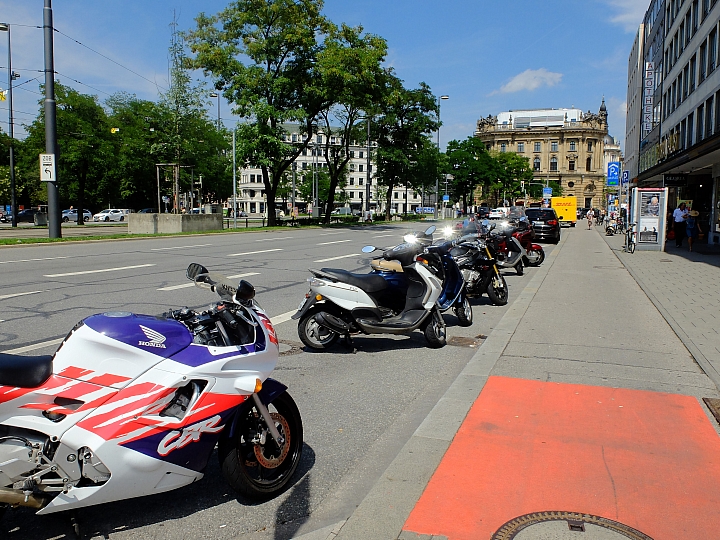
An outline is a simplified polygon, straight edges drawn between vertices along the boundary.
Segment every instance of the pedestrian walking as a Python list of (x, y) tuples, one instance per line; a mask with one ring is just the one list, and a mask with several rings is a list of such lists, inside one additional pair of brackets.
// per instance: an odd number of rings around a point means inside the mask
[(592, 227), (594, 216), (594, 212), (592, 208), (590, 208), (587, 213), (586, 216), (588, 224), (588, 229), (589, 231)]
[(699, 217), (699, 212), (692, 209), (689, 213), (685, 223), (686, 225), (686, 233), (688, 240), (689, 247), (689, 251), (692, 252), (693, 241), (698, 238), (698, 236), (702, 231), (697, 220), (698, 215)]
[(673, 213), (673, 228), (675, 237), (676, 247), (682, 247), (682, 243), (683, 239), (686, 235), (686, 220), (688, 217), (688, 213), (686, 209), (686, 205), (683, 201)]

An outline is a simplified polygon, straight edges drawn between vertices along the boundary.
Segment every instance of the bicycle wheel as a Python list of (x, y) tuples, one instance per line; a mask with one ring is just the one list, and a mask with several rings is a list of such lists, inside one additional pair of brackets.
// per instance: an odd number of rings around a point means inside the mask
[(632, 237), (628, 239), (628, 252), (632, 254), (632, 253), (636, 252), (635, 251), (636, 244), (633, 238)]

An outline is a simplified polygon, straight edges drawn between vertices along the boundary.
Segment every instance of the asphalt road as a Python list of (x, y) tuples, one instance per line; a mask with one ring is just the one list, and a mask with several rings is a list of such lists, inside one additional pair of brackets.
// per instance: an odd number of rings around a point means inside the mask
[[(360, 251), (363, 245), (394, 246), (408, 229), (406, 225), (337, 230), (313, 229), (31, 246), (0, 249), (0, 351), (24, 354), (49, 354), (77, 321), (94, 313), (121, 310), (155, 315), (181, 306), (202, 307), (216, 301), (210, 292), (189, 286), (184, 273), (189, 262), (199, 262), (214, 271), (230, 276), (242, 276), (256, 286), (258, 301), (272, 318), (281, 341), (286, 345), (273, 376), (287, 385), (303, 416), (305, 435), (303, 459), (291, 489), (275, 499), (261, 504), (237, 498), (223, 480), (216, 459), (211, 459), (204, 480), (173, 492), (79, 510), (79, 517), (86, 537), (119, 539), (210, 538), (290, 538), (342, 520), (349, 516), (475, 352), (484, 335), (489, 334), (508, 308), (492, 306), (486, 297), (473, 300), (475, 323), (471, 328), (458, 328), (454, 314), (446, 313), (450, 344), (441, 350), (427, 349), (421, 332), (408, 336), (361, 336), (355, 339), (356, 355), (340, 345), (325, 353), (303, 352), (294, 323), (290, 318), (307, 289), (308, 267), (333, 267), (366, 272), (369, 258)], [(8, 512), (0, 523), (0, 537), (28, 540), (71, 537), (72, 530), (67, 514), (38, 517), (26, 508)], [(528, 281), (529, 268), (525, 277), (506, 272), (511, 304)]]

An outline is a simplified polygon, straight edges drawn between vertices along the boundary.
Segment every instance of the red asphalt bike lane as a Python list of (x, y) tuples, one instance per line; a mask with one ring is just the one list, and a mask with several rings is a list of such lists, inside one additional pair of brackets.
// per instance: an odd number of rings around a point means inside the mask
[(597, 515), (626, 524), (658, 540), (714, 540), (720, 538), (720, 440), (696, 397), (647, 391), (537, 381), (493, 376), (488, 380), (402, 530), (427, 535), (443, 535), (452, 540), (488, 540), (505, 523), (524, 514), (547, 511), (566, 511)]

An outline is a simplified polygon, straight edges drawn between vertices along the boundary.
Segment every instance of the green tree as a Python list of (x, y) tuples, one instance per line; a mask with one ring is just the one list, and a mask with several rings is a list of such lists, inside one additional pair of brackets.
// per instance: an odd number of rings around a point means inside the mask
[[(310, 141), (310, 137), (301, 137), (300, 144), (292, 145), (287, 142), (288, 131), (284, 124), (298, 123), (302, 134), (313, 134), (312, 126), (319, 112), (328, 108), (327, 98), (319, 89), (320, 78), (315, 68), (323, 39), (330, 29), (330, 24), (321, 12), (324, 3), (320, 0), (236, 0), (215, 16), (200, 15), (196, 18), (197, 28), (186, 36), (195, 56), (190, 65), (212, 76), (216, 88), (234, 107), (234, 113), (249, 119), (238, 128), (238, 160), (261, 169), (269, 209), (274, 208), (277, 191), (284, 174)], [(276, 220), (274, 212), (268, 212), (269, 225), (274, 225)]]
[(446, 151), (446, 172), (452, 175), (453, 179), (450, 183), (455, 199), (463, 201), (463, 210), (467, 212), (468, 204), (468, 199), (473, 193), (477, 186), (488, 186), (497, 178), (498, 170), (498, 162), (491, 157), (482, 141), (475, 137), (471, 136), (461, 141), (453, 140), (448, 143)]
[[(376, 154), (377, 171), (380, 184), (387, 189), (386, 198), (385, 219), (390, 220), (391, 200), (394, 187), (401, 184), (410, 187), (418, 185), (418, 178), (428, 178), (424, 174), (430, 153), (428, 136), (439, 128), (437, 117), (437, 102), (428, 85), (422, 82), (418, 89), (408, 90), (403, 87), (402, 82), (396, 77), (390, 75), (387, 79), (387, 87), (380, 105), (379, 117), (374, 121), (374, 129), (378, 146)], [(435, 175), (434, 167), (430, 172)]]
[(528, 182), (533, 179), (533, 172), (530, 163), (529, 158), (517, 154), (513, 152), (493, 152), (492, 157), (497, 163), (497, 174), (496, 181), (492, 187), (496, 194), (498, 200), (502, 194), (506, 198), (516, 198), (524, 195), (520, 185), (523, 181)]

